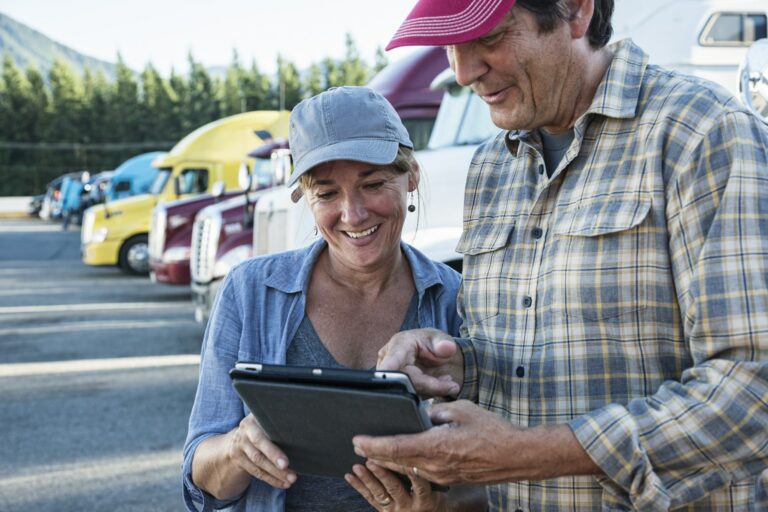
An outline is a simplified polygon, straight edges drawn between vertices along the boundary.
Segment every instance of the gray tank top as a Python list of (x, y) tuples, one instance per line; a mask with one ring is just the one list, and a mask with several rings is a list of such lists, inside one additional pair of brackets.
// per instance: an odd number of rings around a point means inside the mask
[(549, 134), (545, 129), (539, 129), (539, 134), (542, 140), (543, 157), (545, 161), (545, 164), (548, 177), (551, 177), (563, 158), (575, 136), (574, 128), (560, 134)]
[[(286, 512), (369, 512), (374, 510), (361, 495), (342, 478), (323, 477), (299, 475), (297, 481), (286, 491)], [(286, 357), (286, 365), (344, 368), (333, 356), (321, 341), (307, 315), (305, 315), (296, 334), (289, 345)], [(416, 329), (420, 327), (418, 321), (418, 294), (414, 293), (400, 330)]]

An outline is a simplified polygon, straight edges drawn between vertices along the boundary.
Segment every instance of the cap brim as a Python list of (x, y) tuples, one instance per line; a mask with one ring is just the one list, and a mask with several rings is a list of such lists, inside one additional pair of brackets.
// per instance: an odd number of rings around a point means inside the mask
[(514, 5), (516, 0), (420, 0), (400, 27), (385, 49), (389, 50), (404, 46), (435, 46), (461, 44), (480, 37), (491, 31)]
[(350, 160), (364, 162), (376, 165), (386, 165), (392, 163), (396, 158), (399, 146), (397, 141), (377, 139), (354, 139), (339, 142), (335, 144), (320, 147), (307, 153), (300, 161), (294, 161), (294, 169), (287, 183), (289, 187), (297, 183), (301, 176), (320, 164), (337, 160)]

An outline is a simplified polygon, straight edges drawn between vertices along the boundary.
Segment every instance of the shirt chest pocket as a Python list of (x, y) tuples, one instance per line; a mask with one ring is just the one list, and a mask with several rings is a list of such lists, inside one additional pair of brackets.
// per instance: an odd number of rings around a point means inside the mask
[(548, 282), (545, 287), (553, 313), (590, 321), (613, 319), (620, 321), (629, 314), (645, 308), (648, 296), (648, 275), (653, 266), (653, 230), (650, 222), (646, 222), (651, 210), (651, 197), (645, 194), (618, 197), (608, 196), (582, 205), (578, 208), (560, 215), (553, 227), (555, 246), (550, 254), (552, 258)]
[(499, 314), (500, 291), (507, 272), (505, 261), (509, 240), (515, 226), (514, 222), (491, 219), (474, 222), (465, 228), (457, 246), (457, 252), (464, 255), (462, 282), (463, 300), (459, 301), (466, 319), (472, 322), (480, 322)]

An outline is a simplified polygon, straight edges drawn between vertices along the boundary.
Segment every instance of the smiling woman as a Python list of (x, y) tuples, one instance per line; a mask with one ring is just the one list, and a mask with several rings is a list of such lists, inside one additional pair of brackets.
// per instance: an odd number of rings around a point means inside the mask
[(230, 385), (228, 373), (238, 359), (273, 364), (365, 369), (374, 367), (379, 349), (398, 331), (420, 327), (436, 327), (458, 335), (459, 320), (455, 301), (460, 276), (443, 264), (433, 262), (401, 240), (401, 232), (408, 209), (408, 194), (416, 190), (420, 172), (412, 153), (413, 145), (396, 111), (385, 98), (366, 87), (340, 87), (298, 103), (290, 117), (290, 145), (295, 167), (287, 185), (299, 184), (296, 200), (305, 197), (322, 238), (305, 249), (248, 260), (228, 273), (211, 316), (203, 346), (200, 382), (190, 421), (184, 459), (185, 495), (189, 509), (194, 509), (194, 500), (217, 508), (230, 505), (236, 510), (292, 511), (373, 510), (384, 502), (412, 510), (433, 510), (446, 499), (416, 475), (411, 478), (414, 492), (421, 494), (417, 504), (398, 478), (382, 468), (372, 472), (358, 464), (345, 479), (295, 473), (283, 451), (269, 440), (252, 414), (244, 415), (244, 406)]

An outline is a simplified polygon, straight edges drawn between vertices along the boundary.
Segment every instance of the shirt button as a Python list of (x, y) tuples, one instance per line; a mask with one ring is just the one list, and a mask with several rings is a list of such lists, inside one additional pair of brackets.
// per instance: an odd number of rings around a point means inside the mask
[(525, 376), (525, 370), (523, 366), (518, 366), (516, 369), (516, 373), (517, 377), (521, 378)]
[(532, 229), (532, 235), (535, 239), (539, 239), (541, 238), (543, 234), (543, 230), (540, 228), (537, 227)]
[(531, 307), (532, 303), (532, 299), (530, 296), (526, 296), (522, 299), (522, 303), (523, 307), (527, 308)]
[(538, 168), (539, 175), (540, 174), (544, 174), (545, 170), (545, 166), (542, 164), (540, 164)]

